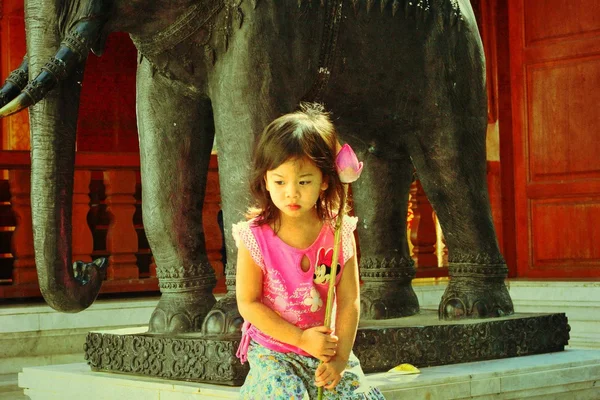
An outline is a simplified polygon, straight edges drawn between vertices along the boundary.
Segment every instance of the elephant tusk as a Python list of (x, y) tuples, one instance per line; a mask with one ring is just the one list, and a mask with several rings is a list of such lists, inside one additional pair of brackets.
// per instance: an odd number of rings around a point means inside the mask
[(4, 84), (0, 90), (0, 107), (4, 106), (11, 101), (17, 96), (19, 95), (26, 85), (28, 81), (28, 60), (26, 56), (19, 67), (11, 72)]
[(36, 79), (28, 83), (18, 96), (0, 110), (0, 118), (2, 118), (16, 113), (37, 103), (45, 97), (45, 96), (56, 84), (67, 76), (69, 71), (66, 62), (59, 58), (54, 57), (42, 67), (42, 70)]
[(18, 68), (12, 72), (4, 85), (0, 90), (0, 106), (4, 106), (0, 110), (0, 118), (14, 114), (41, 101), (54, 86), (68, 77), (77, 66), (85, 62), (92, 44), (99, 36), (106, 19), (102, 18), (97, 20), (87, 20), (79, 23), (64, 37), (56, 54), (42, 68), (37, 77), (26, 85), (29, 65), (26, 57)]
[(10, 102), (0, 109), (0, 119), (14, 114), (32, 105), (33, 105), (33, 101), (31, 97), (25, 93), (21, 93), (21, 94)]
[(59, 82), (64, 80), (72, 73), (76, 66), (84, 62), (87, 56), (89, 47), (88, 41), (78, 32), (75, 30), (63, 40), (57, 53), (42, 67), (40, 72), (36, 78), (27, 84), (20, 94), (0, 110), (0, 118), (2, 118), (16, 113), (35, 104), (44, 99), (48, 92), (52, 90)]
[(73, 71), (77, 65), (81, 65), (86, 59), (88, 55), (92, 40), (96, 35), (99, 28), (96, 24), (91, 24), (87, 22), (83, 22), (69, 33), (63, 40), (55, 56), (50, 59), (42, 68), (37, 77), (32, 81), (28, 83), (19, 96), (1, 109), (0, 110), (0, 118), (7, 117), (35, 104), (44, 99), (48, 93), (60, 82), (66, 79)]

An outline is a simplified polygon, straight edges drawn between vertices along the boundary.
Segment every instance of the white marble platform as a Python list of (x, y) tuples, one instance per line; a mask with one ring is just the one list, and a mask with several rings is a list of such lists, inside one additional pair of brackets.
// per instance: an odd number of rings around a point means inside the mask
[[(91, 330), (103, 330), (146, 325), (158, 301), (158, 296), (153, 298), (118, 300), (99, 300), (86, 310), (76, 314), (66, 314), (58, 312), (45, 305), (0, 306), (0, 374), (17, 374), (23, 367), (78, 362), (83, 361), (83, 346), (87, 333)], [(593, 348), (600, 349), (600, 282), (572, 281), (546, 281), (510, 280), (507, 283), (517, 313), (565, 312), (571, 328), (569, 348)], [(422, 309), (436, 309), (447, 284), (445, 279), (424, 279), (415, 281), (413, 286)]]
[(16, 375), (8, 374), (0, 375), (0, 400), (24, 400), (29, 399), (24, 394), (22, 389), (18, 387), (17, 382)]
[[(506, 359), (423, 368), (420, 375), (398, 375), (387, 373), (370, 374), (368, 379), (382, 390), (387, 399), (426, 399), (430, 400), (473, 399), (483, 400), (494, 399), (561, 399), (592, 400), (600, 398), (600, 350), (568, 350), (563, 352)], [(19, 384), (31, 400), (81, 400), (106, 400), (110, 399), (147, 400), (235, 399), (239, 388), (129, 376), (116, 374), (92, 372), (85, 363), (26, 368), (19, 375)]]
[[(0, 306), (0, 400), (23, 398), (17, 397), (17, 373), (26, 367), (56, 364), (79, 363), (84, 361), (83, 345), (88, 331), (146, 326), (158, 301), (158, 297), (137, 299), (100, 300), (84, 311), (77, 314), (61, 314), (46, 305)], [(600, 281), (562, 281), (508, 280), (507, 285), (517, 312), (527, 313), (554, 312), (566, 312), (571, 327), (569, 348), (600, 349)], [(447, 284), (447, 279), (419, 279), (412, 282), (422, 309), (436, 309)]]
[(0, 306), (0, 400), (27, 400), (17, 384), (17, 375), (24, 367), (72, 363), (79, 363), (85, 360), (83, 347), (88, 331), (99, 329), (146, 326), (158, 302), (158, 296), (152, 298), (108, 300), (99, 300), (87, 309), (77, 314), (60, 313), (45, 304)]
[(153, 298), (120, 300), (102, 300), (96, 302), (86, 310), (76, 314), (60, 313), (45, 305), (24, 305), (5, 307), (0, 307), (0, 374), (17, 374), (23, 367), (78, 362), (83, 361), (83, 346), (87, 334), (90, 330), (138, 326), (146, 326), (158, 301), (158, 297)]

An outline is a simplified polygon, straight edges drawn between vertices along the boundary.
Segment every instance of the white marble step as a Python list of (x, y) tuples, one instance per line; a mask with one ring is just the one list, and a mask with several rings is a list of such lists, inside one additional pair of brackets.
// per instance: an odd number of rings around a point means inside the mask
[[(108, 330), (136, 326), (146, 326), (158, 301), (158, 296), (149, 298), (120, 300), (99, 300), (85, 311), (75, 314), (60, 313), (43, 304), (35, 305), (0, 306), (0, 374), (16, 374), (25, 367), (56, 364), (84, 362), (83, 346), (87, 332), (94, 330)], [(550, 281), (508, 280), (507, 284), (517, 312), (526, 313), (565, 312), (569, 319), (571, 340), (569, 348), (579, 348), (600, 349), (600, 282), (574, 281)], [(413, 286), (422, 309), (437, 309), (441, 297), (447, 285), (447, 279), (417, 279)]]
[(0, 375), (0, 394), (6, 392), (15, 390), (18, 386), (17, 383), (18, 377), (17, 379), (17, 374), (4, 374)]
[[(600, 399), (600, 350), (568, 350), (563, 352), (506, 359), (423, 368), (420, 375), (397, 375), (389, 373), (370, 374), (368, 378), (382, 390), (388, 400), (401, 399), (417, 400), (421, 399), (434, 400), (466, 399), (489, 400), (494, 399), (595, 400)], [(239, 388), (130, 376), (118, 374), (92, 372), (85, 363), (64, 365), (26, 368), (19, 375), (19, 385), (32, 400), (106, 400), (111, 399), (152, 400), (233, 399), (237, 397)]]
[(22, 389), (17, 388), (15, 391), (9, 392), (0, 392), (0, 400), (30, 400), (30, 398), (24, 394)]
[(590, 400), (600, 399), (600, 350), (567, 350), (563, 352), (469, 363), (423, 368), (421, 374), (392, 377), (388, 374), (371, 374), (371, 379), (375, 384), (380, 378), (379, 385), (388, 400), (397, 399), (473, 399), (482, 400), (501, 399)]
[(15, 372), (15, 374), (6, 374), (0, 375), (0, 400), (26, 400), (29, 398), (24, 395), (23, 390), (18, 387), (18, 376)]
[(80, 362), (84, 361), (83, 346), (89, 330), (146, 325), (159, 299), (155, 298), (120, 300), (100, 300), (81, 313), (71, 314), (58, 312), (46, 305), (20, 305), (0, 308), (0, 374), (15, 374), (21, 371), (23, 367)]
[(25, 332), (48, 331), (71, 329), (87, 329), (108, 326), (127, 326), (147, 324), (150, 316), (158, 301), (158, 296), (153, 298), (131, 299), (126, 300), (122, 299), (98, 300), (87, 309), (78, 313), (61, 313), (44, 304), (34, 305), (19, 305), (7, 307), (0, 307), (0, 334)]

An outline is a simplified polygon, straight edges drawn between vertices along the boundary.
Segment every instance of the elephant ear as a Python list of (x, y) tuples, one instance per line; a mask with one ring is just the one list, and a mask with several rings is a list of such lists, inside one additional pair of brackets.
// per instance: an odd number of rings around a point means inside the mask
[[(79, 1), (62, 1), (58, 10), (58, 28), (64, 38), (80, 21), (89, 20), (99, 18), (106, 18), (107, 9), (82, 5), (82, 1), (78, 0)], [(91, 45), (91, 51), (97, 56), (101, 56), (104, 51), (109, 32), (103, 30)], [(93, 2), (85, 2), (88, 3), (95, 3)]]
[[(74, 1), (62, 1), (58, 9), (58, 28), (63, 38), (78, 25), (81, 21), (96, 20), (106, 20), (111, 8), (106, 1), (88, 1), (76, 0)], [(97, 57), (103, 54), (109, 32), (103, 29), (96, 39), (91, 45), (91, 50)]]
[(66, 36), (68, 32), (72, 31), (79, 23), (87, 21), (101, 20), (104, 21), (108, 20), (112, 7), (112, 1), (106, 0), (62, 0), (57, 7), (58, 19), (58, 28), (62, 37)]
[(64, 0), (59, 2), (56, 10), (57, 12), (58, 30), (63, 38), (69, 30), (73, 27), (75, 22), (79, 18), (74, 18), (78, 12), (81, 4), (81, 0), (72, 1)]

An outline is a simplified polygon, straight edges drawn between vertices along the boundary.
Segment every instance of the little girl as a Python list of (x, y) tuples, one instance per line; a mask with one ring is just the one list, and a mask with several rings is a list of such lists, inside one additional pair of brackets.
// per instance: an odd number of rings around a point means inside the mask
[(321, 106), (303, 104), (300, 111), (282, 116), (267, 126), (259, 139), (254, 152), (251, 182), (251, 191), (259, 207), (250, 211), (251, 220), (233, 225), (233, 232), (238, 248), (236, 296), (239, 310), (245, 321), (242, 340), (237, 354), (242, 362), (249, 361), (250, 371), (240, 393), (244, 399), (317, 399), (317, 387), (324, 387), (323, 397), (329, 399), (384, 399), (379, 390), (368, 386), (358, 360), (352, 352), (357, 329), (359, 312), (359, 277), (353, 233), (358, 219), (345, 216), (342, 225), (342, 246), (337, 264), (335, 309), (333, 315), (334, 329), (323, 327), (334, 241), (334, 218), (343, 202), (344, 192), (335, 165), (337, 140), (334, 127)]

